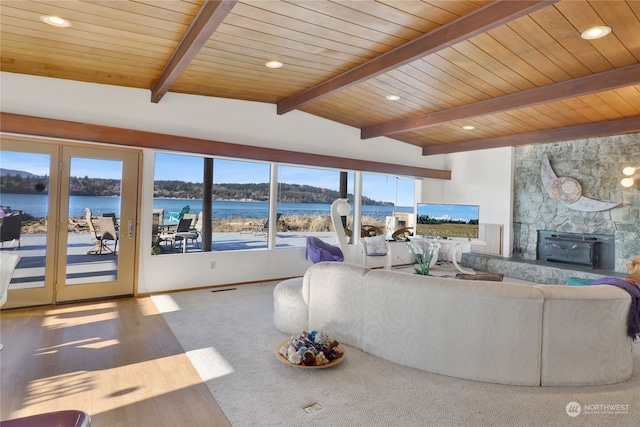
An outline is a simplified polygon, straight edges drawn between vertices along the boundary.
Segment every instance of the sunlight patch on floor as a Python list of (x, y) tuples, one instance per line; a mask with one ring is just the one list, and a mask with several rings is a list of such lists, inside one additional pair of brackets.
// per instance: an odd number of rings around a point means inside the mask
[(96, 348), (91, 346), (102, 341), (103, 338), (95, 337), (93, 338), (89, 338), (67, 342), (57, 345), (38, 349), (36, 355), (53, 354), (66, 347), (70, 347), (71, 346), (81, 348)]
[[(194, 375), (176, 377), (173, 373), (178, 366), (191, 365), (190, 361), (181, 354), (120, 366), (112, 368), (89, 371), (77, 371), (34, 380), (28, 383), (24, 404), (21, 410), (10, 416), (17, 417), (34, 413), (57, 410), (62, 407), (74, 408), (78, 406), (92, 414), (112, 411), (114, 407), (123, 407), (164, 395), (189, 387), (200, 384), (201, 380)], [(100, 398), (87, 400), (78, 397), (89, 391)], [(139, 372), (157, 372), (152, 376), (141, 376)]]
[(110, 340), (103, 340), (89, 344), (86, 344), (78, 346), (78, 348), (89, 349), (99, 349), (120, 344), (120, 341), (117, 339), (112, 339)]
[(152, 300), (157, 308), (159, 313), (165, 313), (182, 310), (181, 308), (173, 298), (169, 295), (163, 294), (165, 295), (156, 295), (152, 296)]
[(111, 301), (106, 301), (104, 302), (94, 302), (89, 305), (80, 305), (62, 306), (58, 306), (49, 310), (45, 311), (44, 316), (54, 316), (63, 314), (76, 313), (86, 311), (92, 311), (104, 309), (117, 309), (117, 302)]
[(112, 302), (99, 303), (88, 305), (60, 308), (49, 310), (45, 313), (42, 323), (42, 327), (50, 329), (62, 328), (71, 326), (76, 327), (96, 322), (101, 322), (118, 318), (119, 314), (116, 308), (116, 303)]
[(24, 406), (36, 405), (51, 401), (60, 402), (69, 397), (81, 393), (86, 392), (94, 388), (95, 384), (94, 374), (86, 371), (78, 371), (30, 381), (26, 390), (26, 397), (24, 400)]
[(186, 353), (202, 379), (205, 381), (225, 376), (235, 372), (235, 370), (231, 364), (213, 347), (209, 347), (196, 350), (189, 351)]

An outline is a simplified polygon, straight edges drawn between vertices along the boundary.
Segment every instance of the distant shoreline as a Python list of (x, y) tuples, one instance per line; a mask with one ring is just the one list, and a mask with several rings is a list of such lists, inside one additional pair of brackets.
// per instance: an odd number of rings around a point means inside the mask
[[(283, 232), (328, 232), (333, 231), (331, 219), (329, 215), (283, 215), (278, 223), (278, 231)], [(247, 231), (248, 228), (264, 224), (265, 218), (239, 218), (217, 219), (212, 220), (212, 232), (236, 232)], [(47, 229), (46, 218), (38, 218), (31, 220), (23, 221), (21, 234), (43, 234), (47, 233)], [(68, 231), (75, 234), (90, 233), (85, 217), (71, 217), (68, 221)], [(362, 224), (373, 225), (383, 229), (385, 228), (385, 221), (377, 220), (370, 217), (362, 217)]]
[[(218, 200), (212, 203), (212, 212), (214, 219), (232, 219), (240, 216), (248, 219), (257, 218), (266, 219), (269, 214), (269, 202), (227, 201)], [(70, 196), (68, 206), (68, 216), (73, 217), (84, 217), (86, 207), (90, 208), (95, 216), (113, 212), (119, 215), (120, 209), (120, 199), (111, 197)], [(3, 206), (11, 206), (12, 210), (21, 210), (25, 213), (35, 218), (47, 217), (48, 200), (46, 195), (2, 194), (1, 201)], [(278, 212), (284, 215), (330, 215), (331, 204), (319, 203), (278, 203)], [(201, 200), (171, 199), (162, 199), (154, 198), (153, 209), (164, 209), (166, 221), (170, 212), (180, 212), (185, 205), (189, 205), (192, 213), (197, 214), (202, 209)], [(400, 206), (396, 208), (392, 206), (370, 205), (362, 204), (362, 215), (383, 220), (395, 211), (414, 213), (414, 206)]]

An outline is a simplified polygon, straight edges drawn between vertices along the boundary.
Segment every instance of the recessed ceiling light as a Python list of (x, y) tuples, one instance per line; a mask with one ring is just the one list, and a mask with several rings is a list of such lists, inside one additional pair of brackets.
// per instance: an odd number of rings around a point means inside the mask
[(587, 29), (581, 35), (582, 39), (590, 40), (597, 39), (605, 36), (611, 33), (611, 28), (607, 26), (598, 26)]
[(394, 94), (390, 94), (385, 96), (386, 99), (392, 101), (396, 101), (400, 99), (400, 96)]
[(283, 66), (283, 63), (279, 61), (272, 60), (265, 63), (265, 66), (269, 68), (275, 69), (280, 68)]
[(462, 129), (467, 130), (471, 130), (475, 129), (475, 127), (470, 125), (469, 125), (462, 126)]
[(72, 26), (71, 22), (65, 19), (61, 18), (57, 16), (49, 15), (44, 15), (40, 17), (41, 21), (49, 25), (65, 28)]

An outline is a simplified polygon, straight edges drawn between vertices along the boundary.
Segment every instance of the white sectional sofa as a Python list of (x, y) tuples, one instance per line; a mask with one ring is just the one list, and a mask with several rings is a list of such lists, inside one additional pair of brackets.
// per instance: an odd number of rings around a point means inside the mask
[(566, 386), (612, 384), (628, 379), (632, 372), (632, 343), (627, 334), (627, 318), (631, 303), (630, 294), (614, 286), (575, 287), (558, 285), (541, 285), (533, 286), (500, 282), (470, 281), (417, 275), (395, 271), (375, 270), (352, 264), (327, 262), (312, 265), (303, 277), (280, 282), (274, 290), (274, 321), (277, 328), (286, 334), (298, 334), (304, 330), (325, 330), (343, 344), (355, 347), (373, 355), (410, 367), (454, 377), (495, 383), (537, 386)]

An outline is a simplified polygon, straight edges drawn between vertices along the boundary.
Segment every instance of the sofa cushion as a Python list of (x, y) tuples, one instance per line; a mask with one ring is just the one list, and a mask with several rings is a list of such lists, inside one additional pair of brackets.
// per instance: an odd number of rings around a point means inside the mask
[(303, 331), (308, 330), (308, 308), (303, 299), (302, 292), (302, 287), (303, 277), (288, 279), (281, 282), (275, 287), (273, 292), (274, 302), (274, 323), (277, 329), (287, 334), (297, 335)]
[(309, 307), (308, 330), (323, 330), (340, 342), (344, 344), (361, 348), (362, 332), (364, 313), (364, 277), (371, 270), (365, 267), (346, 263), (324, 262), (312, 265), (304, 275), (302, 288), (303, 298)]
[(632, 353), (630, 340), (627, 334), (627, 319), (631, 301), (630, 295), (622, 289), (607, 285), (584, 287), (576, 287), (568, 285), (536, 285), (544, 293), (545, 301), (543, 321), (543, 337), (541, 375), (541, 386), (565, 385), (579, 386), (584, 385), (611, 384), (628, 379), (632, 372)]
[(543, 295), (541, 291), (533, 287), (499, 282), (467, 281), (378, 270), (374, 270), (366, 276), (366, 301), (363, 344), (364, 351), (400, 364), (440, 374), (481, 381), (536, 386), (540, 383)]

